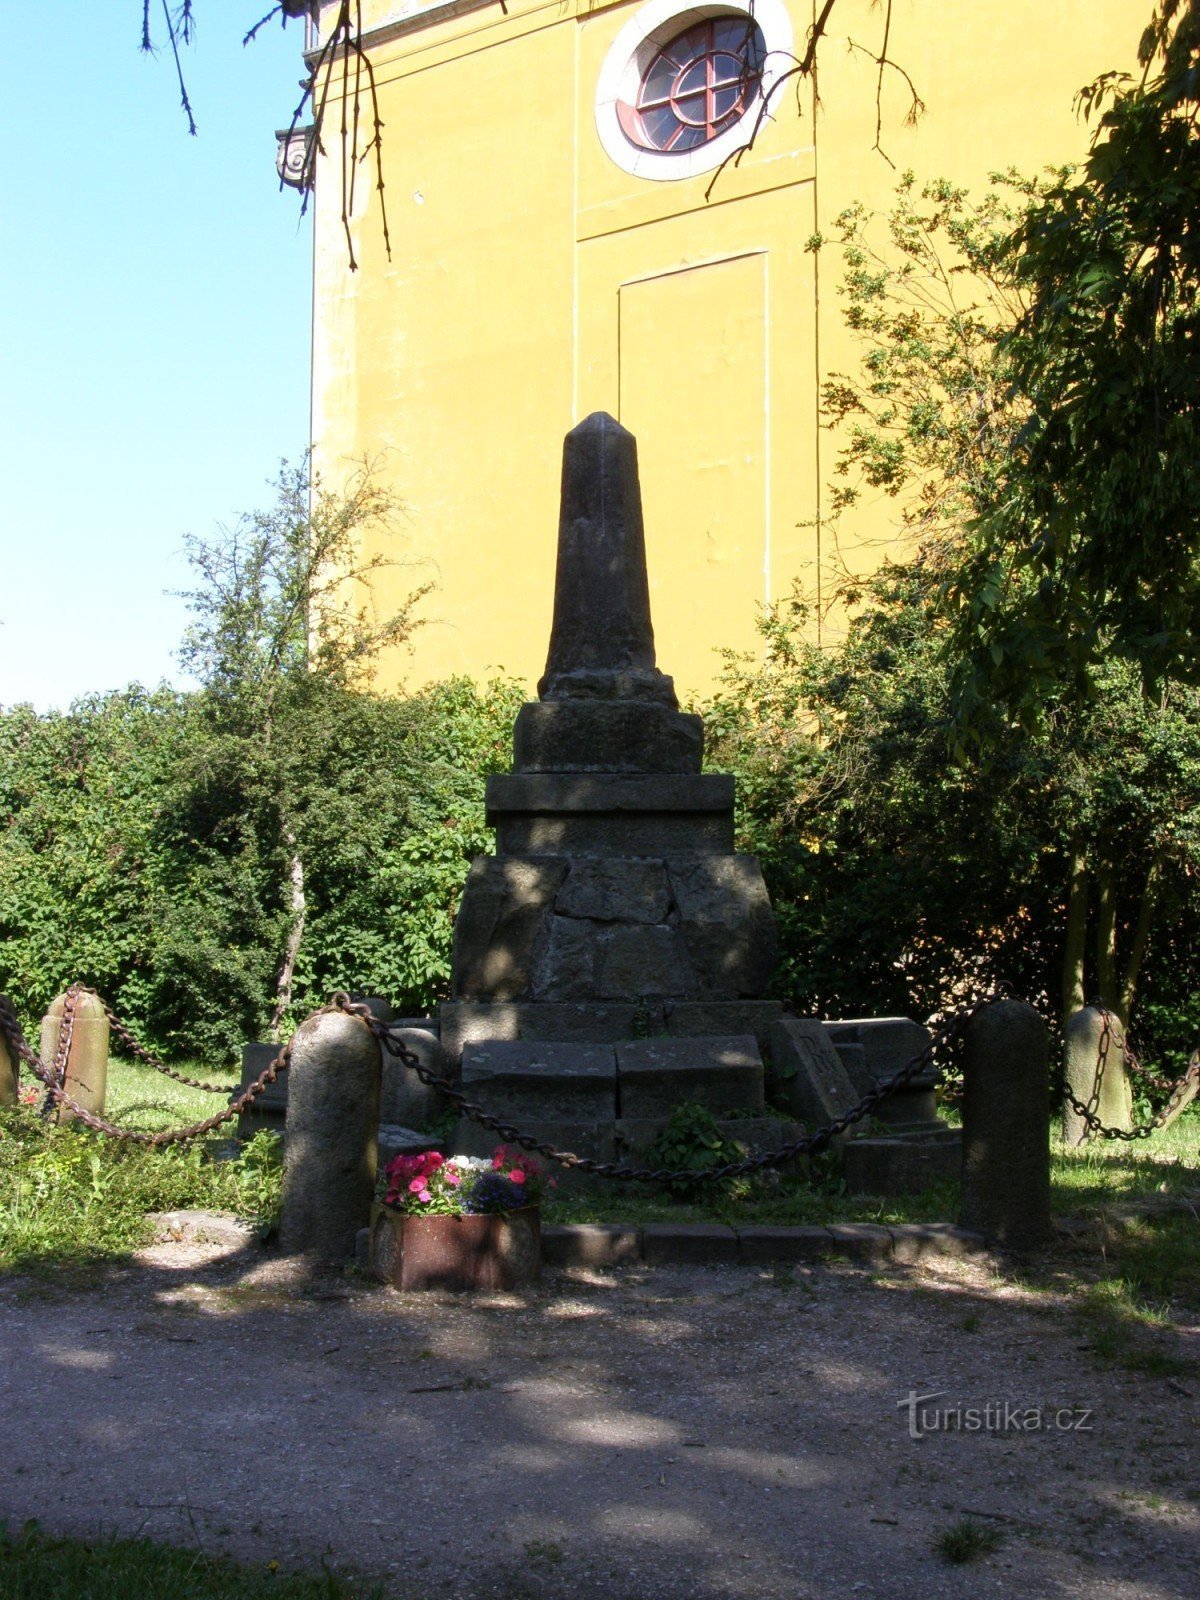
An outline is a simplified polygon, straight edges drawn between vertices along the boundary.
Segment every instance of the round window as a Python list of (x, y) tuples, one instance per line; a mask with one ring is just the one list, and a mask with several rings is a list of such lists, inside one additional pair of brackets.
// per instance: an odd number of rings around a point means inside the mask
[(756, 112), (791, 58), (792, 31), (784, 0), (728, 0), (724, 3), (681, 4), (679, 0), (649, 0), (620, 31), (608, 52), (596, 90), (596, 126), (604, 149), (618, 165), (640, 177), (667, 180), (685, 178), (718, 165), (747, 138)]
[(618, 115), (627, 138), (643, 149), (683, 153), (711, 141), (740, 118), (759, 90), (766, 53), (761, 31), (748, 15), (711, 17), (684, 30), (657, 52), (642, 76), (635, 104), (618, 103)]

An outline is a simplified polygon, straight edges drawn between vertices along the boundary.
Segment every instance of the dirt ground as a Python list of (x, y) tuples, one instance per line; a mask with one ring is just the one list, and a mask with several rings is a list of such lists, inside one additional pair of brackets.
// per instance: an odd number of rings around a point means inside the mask
[[(2, 1517), (38, 1517), (49, 1532), (134, 1532), (285, 1567), (329, 1563), (384, 1577), (393, 1596), (578, 1596), (585, 1600), (733, 1597), (1123, 1597), (1200, 1597), (1200, 1383), (1097, 1368), (1054, 1299), (1003, 1284), (979, 1261), (873, 1271), (838, 1264), (788, 1270), (669, 1268), (550, 1273), (533, 1292), (469, 1297), (410, 1295), (342, 1282), (306, 1283), (291, 1265), (218, 1228), (212, 1243), (193, 1234), (158, 1244), (95, 1288), (66, 1293), (27, 1279), (0, 1283)], [(910, 1438), (908, 1394), (942, 1392), (926, 1409), (1011, 1407), (1007, 1427), (955, 1427)], [(937, 1538), (969, 1515), (1002, 1537), (996, 1552), (957, 1568), (934, 1552)], [(1177, 1335), (1194, 1356), (1200, 1328)]]

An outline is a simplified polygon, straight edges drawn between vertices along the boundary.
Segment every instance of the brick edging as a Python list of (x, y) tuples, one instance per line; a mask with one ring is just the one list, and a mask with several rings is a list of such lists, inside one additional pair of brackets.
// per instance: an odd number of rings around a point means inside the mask
[(549, 1225), (542, 1228), (543, 1261), (552, 1266), (611, 1266), (633, 1264), (764, 1264), (813, 1261), (833, 1258), (910, 1263), (932, 1256), (965, 1256), (987, 1248), (982, 1234), (947, 1223), (882, 1225), (857, 1223), (784, 1227), (661, 1223), (657, 1224), (585, 1224)]

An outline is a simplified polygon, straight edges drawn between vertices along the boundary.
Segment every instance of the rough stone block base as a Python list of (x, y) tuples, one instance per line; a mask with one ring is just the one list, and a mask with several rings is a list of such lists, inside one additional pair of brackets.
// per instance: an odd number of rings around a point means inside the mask
[(764, 1107), (764, 1070), (754, 1037), (742, 1036), (684, 1039), (649, 1039), (617, 1045), (618, 1095), (623, 1119), (665, 1118), (680, 1104), (695, 1102), (717, 1113), (739, 1110), (756, 1111)]
[(939, 1133), (893, 1137), (863, 1137), (846, 1142), (842, 1153), (847, 1187), (850, 1192), (894, 1196), (919, 1193), (943, 1178), (958, 1179), (961, 1167), (961, 1135), (958, 1129), (945, 1128)]

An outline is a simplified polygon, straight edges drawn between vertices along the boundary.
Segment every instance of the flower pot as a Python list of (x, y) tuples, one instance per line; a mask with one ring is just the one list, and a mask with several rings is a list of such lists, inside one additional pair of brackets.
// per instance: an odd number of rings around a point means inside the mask
[(540, 1208), (534, 1204), (513, 1212), (475, 1215), (406, 1215), (376, 1202), (372, 1211), (369, 1266), (373, 1276), (398, 1289), (510, 1289), (538, 1280), (541, 1261)]

